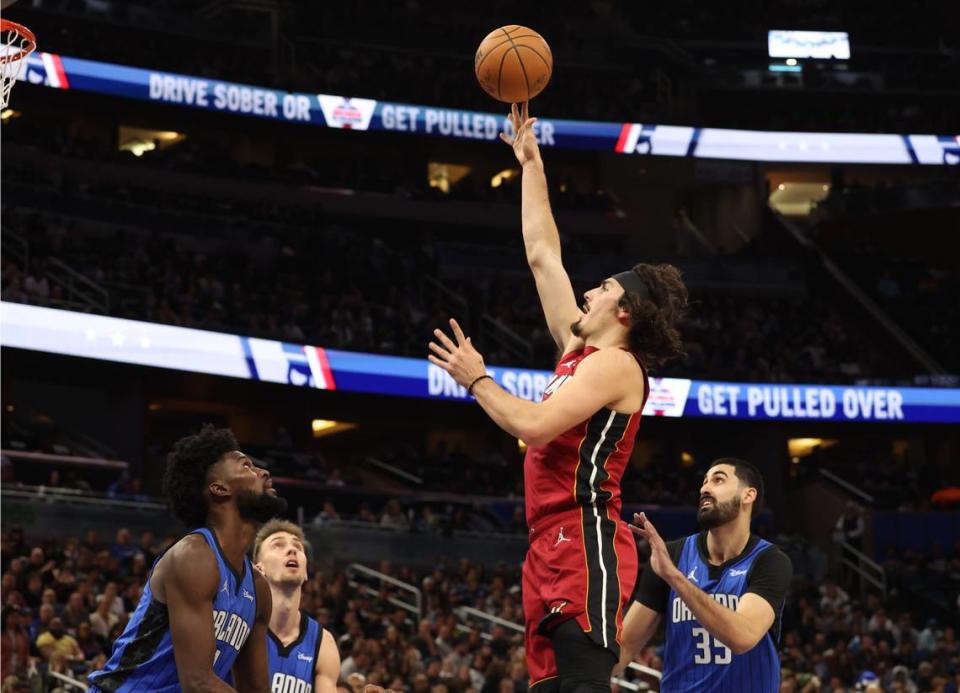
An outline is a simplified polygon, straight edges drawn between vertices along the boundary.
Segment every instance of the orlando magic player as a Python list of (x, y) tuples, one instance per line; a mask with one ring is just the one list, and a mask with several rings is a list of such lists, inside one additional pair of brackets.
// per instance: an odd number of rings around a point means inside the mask
[(180, 439), (168, 456), (164, 484), (173, 511), (187, 527), (196, 527), (155, 561), (139, 603), (103, 669), (90, 674), (91, 693), (202, 691), (225, 692), (236, 690), (224, 681), (231, 671), (238, 691), (268, 692), (266, 635), (271, 613), (271, 594), (265, 579), (252, 567), (247, 555), (260, 524), (286, 509), (286, 501), (276, 495), (268, 472), (256, 466), (238, 447), (231, 430), (205, 426), (198, 434)]
[(257, 534), (253, 554), (254, 565), (266, 578), (272, 594), (272, 611), (267, 637), (270, 690), (285, 693), (336, 693), (340, 667), (340, 658), (336, 643), (331, 633), (323, 629), (317, 621), (300, 609), (302, 587), (307, 578), (306, 542), (301, 528), (291, 522), (275, 519), (264, 525)]
[(622, 665), (628, 663), (653, 635), (662, 617), (666, 618), (666, 637), (661, 692), (698, 691), (776, 692), (780, 690), (780, 665), (778, 651), (781, 614), (793, 571), (790, 559), (775, 546), (750, 533), (751, 517), (760, 510), (763, 498), (763, 479), (755, 466), (742, 460), (727, 458), (717, 460), (707, 473), (700, 491), (698, 518), (703, 532), (666, 544), (643, 513), (635, 516), (634, 532), (649, 541), (652, 557), (638, 584), (632, 604), (624, 621)]

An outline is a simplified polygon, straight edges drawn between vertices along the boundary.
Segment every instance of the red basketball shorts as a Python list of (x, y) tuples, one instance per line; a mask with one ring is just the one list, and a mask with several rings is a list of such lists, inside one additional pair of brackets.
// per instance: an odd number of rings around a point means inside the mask
[(522, 594), (525, 619), (526, 658), (531, 687), (558, 676), (550, 633), (551, 629), (569, 619), (576, 619), (582, 630), (597, 644), (610, 650), (619, 658), (623, 616), (634, 589), (638, 570), (636, 542), (626, 523), (619, 519), (610, 519), (601, 509), (598, 516), (591, 506), (540, 525), (532, 537), (522, 572)]

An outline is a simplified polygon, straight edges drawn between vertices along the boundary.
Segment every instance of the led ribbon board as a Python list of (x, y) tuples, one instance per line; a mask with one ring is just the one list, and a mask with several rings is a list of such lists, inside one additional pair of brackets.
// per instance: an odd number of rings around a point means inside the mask
[[(224, 81), (34, 52), (18, 80), (59, 89), (73, 89), (180, 106), (341, 129), (383, 131), (498, 142), (498, 133), (512, 131), (505, 115), (386, 102), (369, 99), (320, 94), (294, 93)], [(635, 123), (564, 120), (540, 118), (533, 128), (541, 146), (573, 149), (606, 150), (624, 154), (764, 161), (954, 165), (960, 162), (960, 135), (812, 133), (735, 130)]]
[[(468, 393), (439, 368), (422, 359), (340, 351), (313, 346), (4, 302), (0, 304), (1, 346), (58, 354), (319, 389), (434, 399), (469, 401)], [(645, 416), (717, 418), (751, 420), (808, 420), (904, 423), (960, 423), (960, 389), (763, 384), (698, 381), (680, 378), (652, 378)], [(539, 401), (553, 378), (551, 371), (493, 366), (488, 369), (496, 382), (511, 393), (526, 400)]]

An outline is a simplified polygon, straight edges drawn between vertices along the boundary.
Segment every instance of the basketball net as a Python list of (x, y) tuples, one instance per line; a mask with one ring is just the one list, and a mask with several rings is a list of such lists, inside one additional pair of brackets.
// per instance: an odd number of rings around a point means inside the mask
[(7, 108), (12, 87), (25, 68), (28, 56), (36, 49), (36, 42), (33, 33), (24, 26), (8, 20), (0, 19), (0, 110)]

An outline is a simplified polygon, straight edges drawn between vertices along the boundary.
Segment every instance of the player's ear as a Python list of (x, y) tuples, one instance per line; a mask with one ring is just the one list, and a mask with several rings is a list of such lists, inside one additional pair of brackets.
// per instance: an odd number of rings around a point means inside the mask
[(626, 309), (622, 295), (619, 301), (618, 301), (616, 313), (618, 321), (630, 328), (631, 318), (630, 313)]
[(748, 502), (755, 503), (757, 499), (757, 488), (752, 487), (745, 488), (741, 497), (741, 504)]
[(253, 564), (254, 569), (256, 569), (259, 573), (265, 577), (265, 570), (262, 562), (257, 562)]
[(213, 500), (229, 498), (231, 494), (228, 484), (224, 480), (227, 471), (225, 468), (226, 454), (215, 464), (208, 469), (207, 476), (207, 490)]
[(215, 498), (227, 498), (231, 495), (228, 487), (221, 480), (212, 480), (208, 486), (208, 490), (211, 496)]

